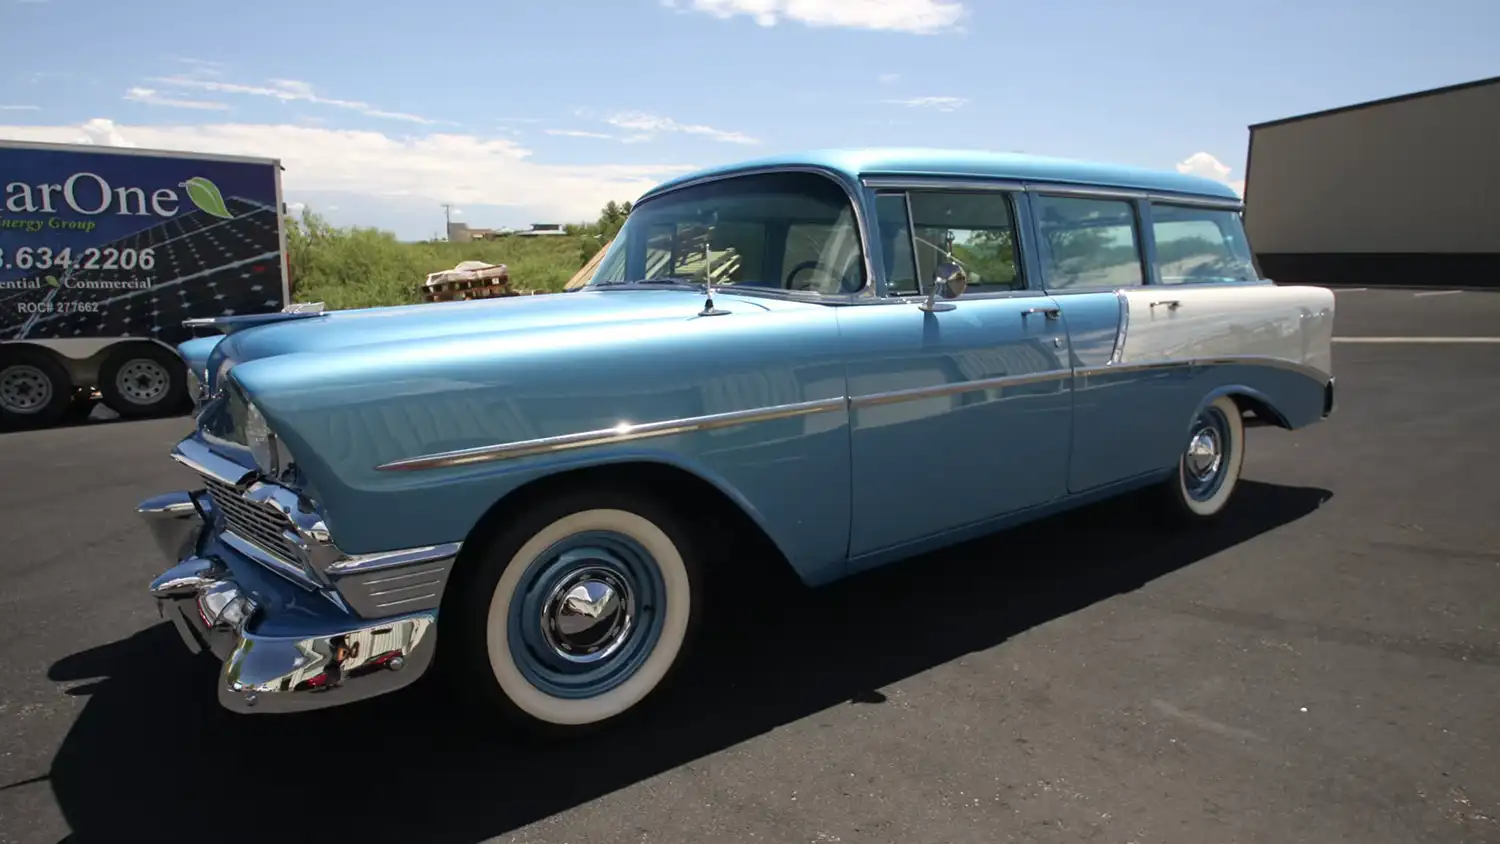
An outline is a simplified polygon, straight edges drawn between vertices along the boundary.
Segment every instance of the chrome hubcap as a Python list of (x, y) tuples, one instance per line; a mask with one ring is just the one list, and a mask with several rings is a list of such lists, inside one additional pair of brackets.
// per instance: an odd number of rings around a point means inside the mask
[(0, 406), (13, 413), (32, 413), (44, 407), (52, 400), (53, 387), (50, 380), (37, 368), (27, 365), (13, 365), (0, 372)]
[(117, 374), (116, 385), (118, 392), (126, 399), (136, 404), (150, 404), (161, 399), (169, 388), (170, 376), (165, 367), (151, 359), (135, 359), (126, 363)]
[(1196, 480), (1204, 480), (1210, 478), (1218, 471), (1223, 459), (1222, 451), (1217, 431), (1212, 428), (1204, 428), (1196, 433), (1191, 440), (1186, 455), (1186, 467)]
[(543, 605), (542, 627), (547, 643), (557, 656), (574, 663), (590, 663), (610, 657), (625, 642), (634, 623), (635, 610), (634, 597), (625, 581), (609, 569), (590, 567), (574, 573), (557, 584)]

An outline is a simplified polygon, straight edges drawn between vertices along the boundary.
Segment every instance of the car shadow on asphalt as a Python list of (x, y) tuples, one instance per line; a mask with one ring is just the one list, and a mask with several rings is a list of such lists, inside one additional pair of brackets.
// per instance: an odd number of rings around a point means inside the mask
[(49, 783), (72, 833), (67, 842), (330, 838), (342, 841), (405, 840), (436, 844), (488, 840), (831, 707), (882, 704), (881, 688), (969, 653), (997, 647), (1020, 632), (1152, 581), (1312, 513), (1333, 495), (1325, 490), (1244, 481), (1233, 509), (1211, 528), (1174, 529), (1152, 526), (1143, 496), (1127, 496), (861, 575), (815, 591), (773, 576), (749, 575), (720, 603), (699, 644), (699, 659), (658, 703), (630, 722), (587, 738), (557, 745), (524, 740), (445, 702), (437, 683), (424, 680), (401, 692), (338, 709), (278, 717), (232, 716), (215, 699), (217, 663), (188, 655), (168, 623), (58, 661), (48, 673), (55, 682), (84, 682), (68, 692), (90, 698), (55, 757)]

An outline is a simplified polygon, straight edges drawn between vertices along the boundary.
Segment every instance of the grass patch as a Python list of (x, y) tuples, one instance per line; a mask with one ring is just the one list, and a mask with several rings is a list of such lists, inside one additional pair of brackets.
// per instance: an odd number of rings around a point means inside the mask
[(520, 291), (560, 292), (567, 281), (593, 256), (624, 220), (612, 218), (608, 207), (600, 222), (567, 226), (568, 235), (549, 237), (514, 237), (466, 243), (441, 241), (401, 242), (392, 233), (371, 228), (337, 228), (306, 208), (300, 218), (287, 218), (287, 258), (295, 302), (325, 302), (329, 309), (348, 309), (420, 303), (422, 285), (428, 274), (452, 268), (461, 261), (474, 260), (508, 266), (512, 286)]

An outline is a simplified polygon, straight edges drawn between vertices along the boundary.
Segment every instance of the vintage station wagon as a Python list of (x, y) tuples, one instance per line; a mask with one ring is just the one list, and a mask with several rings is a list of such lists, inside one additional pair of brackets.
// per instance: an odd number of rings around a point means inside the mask
[(163, 495), (140, 506), (173, 566), (149, 587), (188, 645), (224, 660), (218, 699), (232, 711), (281, 713), (338, 704), (396, 690), (439, 663), (501, 715), (564, 733), (610, 720), (646, 702), (674, 670), (699, 622), (712, 613), (700, 584), (729, 560), (727, 525), (753, 532), (811, 586), (1138, 487), (1157, 487), (1164, 508), (1188, 522), (1209, 520), (1229, 505), (1241, 473), (1247, 424), (1297, 429), (1327, 417), (1335, 406), (1330, 347), (1335, 298), (1324, 288), (1278, 286), (1260, 277), (1242, 228), (1240, 199), (1225, 185), (1185, 175), (1016, 155), (922, 150), (846, 150), (791, 156), (716, 169), (662, 184), (639, 201), (588, 285), (577, 293), (339, 312), (303, 312), (213, 320), (221, 333), (179, 347), (202, 391), (196, 429), (171, 455), (201, 478), (201, 489)]

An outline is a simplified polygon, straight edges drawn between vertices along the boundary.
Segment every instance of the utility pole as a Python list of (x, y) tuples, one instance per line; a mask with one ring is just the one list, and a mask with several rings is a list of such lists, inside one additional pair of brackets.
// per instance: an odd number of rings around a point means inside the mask
[(452, 205), (445, 202), (442, 206), (445, 213), (445, 219), (444, 240), (451, 240), (451, 211)]

